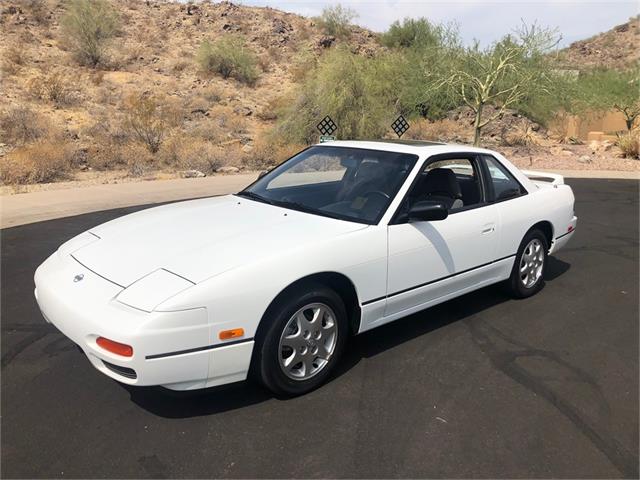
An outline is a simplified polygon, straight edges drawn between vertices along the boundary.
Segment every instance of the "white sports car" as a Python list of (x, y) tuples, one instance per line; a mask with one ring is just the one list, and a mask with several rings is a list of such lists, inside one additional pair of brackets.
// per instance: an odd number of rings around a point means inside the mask
[(267, 173), (240, 193), (171, 204), (137, 212), (90, 229), (66, 242), (35, 271), (35, 295), (45, 318), (79, 346), (97, 369), (120, 382), (133, 385), (160, 385), (177, 390), (195, 389), (244, 380), (250, 372), (275, 393), (290, 395), (306, 393), (325, 381), (345, 348), (347, 338), (492, 283), (504, 281), (515, 297), (527, 297), (541, 290), (547, 256), (566, 245), (576, 229), (573, 192), (560, 176), (519, 170), (498, 153), (483, 149), (426, 142), (384, 141), (335, 141), (308, 148)]

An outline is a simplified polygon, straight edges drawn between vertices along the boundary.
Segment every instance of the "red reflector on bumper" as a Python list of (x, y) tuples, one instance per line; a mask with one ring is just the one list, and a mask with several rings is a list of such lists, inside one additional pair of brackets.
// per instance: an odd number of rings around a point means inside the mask
[(103, 337), (97, 337), (96, 343), (102, 348), (114, 354), (126, 357), (131, 357), (133, 354), (133, 348), (128, 345), (113, 341)]

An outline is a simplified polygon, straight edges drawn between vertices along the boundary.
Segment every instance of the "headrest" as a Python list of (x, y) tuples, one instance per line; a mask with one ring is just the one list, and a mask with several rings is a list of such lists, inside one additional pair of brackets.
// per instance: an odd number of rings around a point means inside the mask
[(462, 194), (457, 179), (453, 170), (446, 168), (437, 168), (428, 172), (421, 189), (424, 194), (435, 194), (447, 196), (456, 199), (462, 198)]

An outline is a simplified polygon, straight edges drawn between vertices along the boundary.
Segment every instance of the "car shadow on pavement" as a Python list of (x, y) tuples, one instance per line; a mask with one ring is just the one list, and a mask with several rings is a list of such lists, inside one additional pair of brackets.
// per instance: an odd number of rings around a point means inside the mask
[[(509, 301), (518, 301), (512, 299), (500, 283), (478, 290), (411, 315), (357, 336), (350, 339), (345, 353), (327, 383), (347, 373), (363, 359), (373, 357), (413, 339), (424, 335), (450, 324), (468, 318), (494, 306)], [(128, 391), (133, 402), (150, 413), (166, 418), (187, 418), (212, 415), (255, 405), (271, 399), (287, 400), (276, 396), (253, 381), (247, 381), (194, 391), (178, 392), (158, 387), (136, 387), (115, 382)], [(570, 265), (554, 257), (549, 257), (545, 275), (546, 282), (552, 282), (570, 269)]]

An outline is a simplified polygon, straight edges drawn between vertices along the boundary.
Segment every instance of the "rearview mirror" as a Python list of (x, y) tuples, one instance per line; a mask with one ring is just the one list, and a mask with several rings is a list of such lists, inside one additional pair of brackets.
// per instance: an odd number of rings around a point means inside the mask
[(446, 219), (448, 216), (448, 210), (444, 203), (436, 201), (418, 201), (412, 205), (408, 213), (408, 218), (409, 222), (422, 221), (434, 221)]

